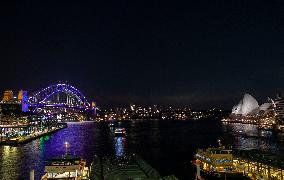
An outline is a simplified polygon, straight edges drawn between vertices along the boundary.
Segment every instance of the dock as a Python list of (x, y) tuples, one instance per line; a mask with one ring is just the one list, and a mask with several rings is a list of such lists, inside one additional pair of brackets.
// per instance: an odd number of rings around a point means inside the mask
[(108, 179), (106, 180), (127, 179), (133, 179), (156, 180), (177, 180), (177, 178), (173, 175), (163, 177), (153, 168), (140, 157), (138, 155), (132, 154), (131, 155), (117, 156), (107, 156), (101, 157), (95, 156), (90, 168), (90, 176), (97, 180), (101, 180)]
[(192, 161), (196, 168), (196, 179), (202, 179), (207, 176), (212, 178), (219, 177), (231, 176), (233, 178), (238, 178), (242, 179), (247, 178), (255, 180), (257, 179), (268, 180), (274, 179), (280, 180), (284, 180), (284, 154), (274, 154), (270, 152), (266, 152), (258, 150), (234, 150), (230, 148), (226, 148), (223, 146), (215, 148), (199, 149), (195, 155), (195, 160)]
[(7, 139), (3, 141), (0, 142), (0, 145), (15, 145), (24, 144), (29, 142), (33, 140), (41, 137), (47, 135), (54, 133), (58, 131), (67, 127), (67, 124), (65, 123), (63, 123), (58, 126), (59, 127), (54, 127), (54, 128), (48, 131), (44, 132), (36, 132), (25, 136), (13, 138)]
[(284, 155), (282, 154), (273, 154), (268, 152), (264, 152), (256, 150), (239, 150), (234, 152), (234, 164), (236, 168), (243, 172), (244, 175), (252, 179), (262, 179), (266, 180), (275, 179), (283, 180), (284, 178)]

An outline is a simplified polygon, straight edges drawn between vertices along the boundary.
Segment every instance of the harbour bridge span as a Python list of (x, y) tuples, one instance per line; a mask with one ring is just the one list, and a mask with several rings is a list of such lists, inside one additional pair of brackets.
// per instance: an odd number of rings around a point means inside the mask
[(28, 103), (29, 107), (39, 108), (40, 107), (60, 107), (78, 109), (92, 109), (91, 105), (85, 96), (78, 89), (73, 86), (69, 84), (63, 83), (57, 83), (59, 84), (54, 84), (33, 93), (29, 96)]

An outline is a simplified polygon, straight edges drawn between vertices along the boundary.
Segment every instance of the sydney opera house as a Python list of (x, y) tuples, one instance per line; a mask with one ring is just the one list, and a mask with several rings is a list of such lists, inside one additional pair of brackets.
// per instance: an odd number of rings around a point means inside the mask
[(243, 98), (239, 103), (234, 106), (230, 115), (228, 118), (221, 120), (224, 122), (234, 122), (245, 123), (261, 125), (270, 126), (274, 125), (276, 123), (275, 119), (276, 115), (275, 110), (275, 105), (274, 101), (270, 99), (270, 102), (267, 102), (260, 105), (259, 104), (255, 98), (249, 94), (245, 94)]
[(244, 116), (253, 115), (264, 114), (270, 111), (272, 107), (272, 103), (265, 103), (259, 106), (259, 105), (255, 98), (249, 94), (245, 94), (243, 98), (238, 104), (234, 106), (232, 110), (232, 114)]

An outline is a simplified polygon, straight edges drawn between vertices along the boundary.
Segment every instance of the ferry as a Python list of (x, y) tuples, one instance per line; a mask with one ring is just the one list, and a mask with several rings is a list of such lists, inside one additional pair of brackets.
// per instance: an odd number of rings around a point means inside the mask
[(268, 131), (272, 131), (273, 129), (274, 128), (270, 125), (269, 125), (262, 124), (258, 126), (258, 129), (261, 130)]
[(196, 179), (202, 180), (205, 179), (224, 179), (228, 178), (233, 179), (241, 179), (243, 178), (243, 174), (233, 166), (233, 158), (232, 149), (227, 149), (223, 146), (219, 146), (221, 147), (213, 148), (208, 148), (204, 150), (202, 149), (198, 149), (197, 153), (195, 154), (194, 158), (196, 159), (191, 162), (196, 166)]
[(111, 122), (108, 124), (109, 128), (114, 128), (115, 127), (115, 123), (113, 122)]
[(115, 138), (116, 137), (121, 137), (126, 136), (126, 132), (125, 128), (117, 127), (116, 127), (114, 131)]
[(78, 156), (68, 154), (67, 152), (68, 144), (66, 146), (66, 154), (61, 156), (56, 157), (49, 159), (47, 159), (45, 163), (45, 167), (44, 172), (46, 173), (42, 176), (41, 180), (49, 180), (54, 179), (67, 180), (90, 180), (89, 175), (89, 169), (86, 165), (86, 160), (85, 160)]
[(80, 180), (89, 180), (89, 171), (87, 166), (86, 168), (86, 161), (77, 156), (67, 155), (63, 157), (57, 157), (50, 159), (47, 160), (45, 166), (45, 173), (42, 177), (41, 180), (59, 179), (61, 180), (65, 179)]

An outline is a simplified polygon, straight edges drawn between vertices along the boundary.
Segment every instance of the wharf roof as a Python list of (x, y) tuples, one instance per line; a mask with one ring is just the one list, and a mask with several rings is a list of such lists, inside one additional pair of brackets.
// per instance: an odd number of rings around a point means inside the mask
[(279, 168), (284, 169), (284, 155), (282, 154), (273, 154), (273, 153), (256, 150), (235, 150), (234, 153), (235, 156), (240, 158), (243, 159), (254, 161), (268, 165)]

